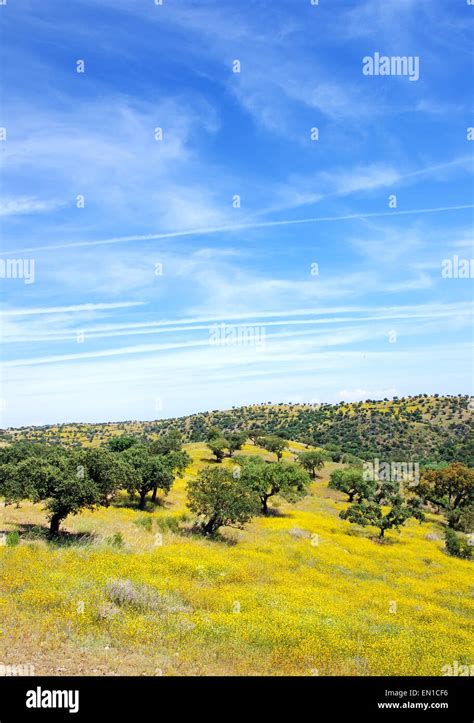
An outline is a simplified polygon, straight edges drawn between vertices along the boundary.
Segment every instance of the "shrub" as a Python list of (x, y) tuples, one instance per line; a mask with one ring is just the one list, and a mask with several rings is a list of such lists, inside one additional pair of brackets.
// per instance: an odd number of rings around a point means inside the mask
[(445, 532), (445, 544), (447, 552), (452, 556), (458, 557), (464, 559), (470, 559), (472, 556), (472, 548), (469, 544), (467, 539), (463, 538), (450, 528), (447, 528)]
[(169, 532), (180, 533), (180, 522), (185, 522), (188, 518), (187, 514), (183, 514), (178, 517), (173, 515), (168, 515), (162, 516), (155, 518), (156, 526), (163, 532)]
[(133, 521), (137, 526), (141, 526), (149, 532), (153, 531), (152, 530), (153, 520), (151, 516), (146, 516), (148, 517), (140, 517)]
[[(461, 532), (470, 533), (474, 528), (474, 503), (463, 508), (460, 513), (457, 517), (455, 522), (456, 524), (456, 529)], [(453, 519), (448, 513), (448, 520)]]
[(6, 545), (10, 547), (12, 547), (17, 546), (20, 542), (20, 536), (18, 531), (11, 531), (6, 534)]
[(114, 547), (120, 548), (124, 546), (124, 542), (122, 534), (120, 532), (116, 532), (111, 536), (106, 538), (106, 543)]
[(119, 607), (130, 608), (139, 612), (156, 612), (161, 614), (189, 612), (190, 608), (184, 603), (179, 596), (174, 593), (168, 593), (162, 594), (151, 587), (143, 584), (134, 584), (130, 579), (116, 579), (107, 581), (106, 588), (106, 594), (110, 601)]
[(110, 601), (121, 607), (130, 607), (138, 611), (155, 610), (160, 607), (160, 594), (145, 585), (135, 585), (128, 579), (115, 579), (107, 582), (106, 587), (106, 593)]

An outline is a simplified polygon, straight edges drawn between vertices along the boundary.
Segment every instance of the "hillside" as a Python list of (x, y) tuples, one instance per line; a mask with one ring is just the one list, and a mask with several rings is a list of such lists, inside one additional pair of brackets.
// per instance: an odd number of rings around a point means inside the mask
[[(192, 533), (186, 499), (185, 483), (213, 458), (204, 444), (193, 443), (186, 446), (192, 461), (184, 479), (177, 479), (168, 497), (150, 511), (140, 512), (124, 495), (112, 506), (68, 518), (64, 528), (69, 533), (55, 543), (45, 540), (45, 514), (40, 506), (27, 501), (4, 508), (5, 530), (20, 530), (21, 544), (0, 548), (2, 629), (5, 646), (2, 663), (28, 662), (38, 675), (213, 675), (440, 675), (447, 662), (470, 662), (473, 606), (468, 561), (449, 557), (443, 548), (443, 518), (431, 513), (422, 524), (411, 519), (399, 533), (390, 530), (383, 545), (372, 540), (373, 530), (355, 527), (339, 518), (339, 512), (347, 506), (341, 494), (327, 487), (328, 474), (339, 465), (328, 462), (311, 488), (311, 495), (293, 505), (274, 498), (269, 517), (257, 517), (242, 530), (225, 529), (221, 540), (211, 540)], [(266, 452), (248, 443), (243, 453), (262, 455)], [(302, 445), (292, 442), (284, 458), (292, 459), (291, 449), (302, 449)]]
[(295, 440), (320, 446), (335, 445), (343, 451), (365, 459), (380, 458), (389, 460), (412, 459), (420, 462), (457, 460), (474, 466), (474, 430), (471, 398), (466, 396), (420, 396), (378, 401), (368, 400), (364, 402), (314, 405), (296, 404), (265, 404), (246, 406), (223, 411), (218, 410), (151, 422), (130, 421), (113, 424), (71, 424), (3, 430), (1, 439), (8, 442), (18, 438), (64, 444), (102, 444), (111, 436), (125, 431), (151, 438), (173, 427), (179, 429), (188, 443), (204, 441), (211, 426), (217, 426), (226, 433), (237, 430), (249, 431), (261, 428), (267, 433), (274, 432)]

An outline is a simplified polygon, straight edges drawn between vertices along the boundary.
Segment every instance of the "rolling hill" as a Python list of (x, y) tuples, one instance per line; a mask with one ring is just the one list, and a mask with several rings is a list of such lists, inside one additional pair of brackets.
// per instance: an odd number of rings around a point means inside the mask
[(24, 439), (71, 445), (101, 445), (111, 436), (125, 432), (152, 438), (172, 428), (180, 429), (186, 442), (200, 442), (206, 439), (209, 428), (217, 425), (225, 434), (239, 430), (251, 431), (261, 429), (268, 433), (274, 433), (305, 443), (326, 447), (334, 447), (363, 459), (410, 460), (429, 462), (458, 460), (470, 466), (474, 466), (474, 431), (472, 398), (465, 396), (419, 396), (349, 403), (312, 405), (306, 404), (261, 404), (245, 406), (222, 411), (216, 410), (180, 417), (148, 422), (132, 421), (98, 424), (68, 424), (3, 430), (0, 439), (5, 442)]

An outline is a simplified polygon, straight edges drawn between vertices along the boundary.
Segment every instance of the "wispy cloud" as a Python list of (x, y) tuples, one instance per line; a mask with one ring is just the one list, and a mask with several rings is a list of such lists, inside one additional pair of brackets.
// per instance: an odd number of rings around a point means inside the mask
[(0, 316), (24, 316), (66, 313), (88, 312), (100, 310), (126, 308), (144, 305), (144, 302), (134, 301), (129, 302), (97, 303), (88, 303), (70, 306), (46, 307), (28, 308), (30, 307), (2, 310)]
[(95, 246), (125, 243), (140, 241), (144, 242), (165, 239), (226, 233), (256, 229), (338, 221), (348, 221), (357, 220), (438, 213), (474, 209), (474, 204), (461, 204), (463, 205), (443, 206), (428, 208), (423, 208), (365, 213), (357, 213), (334, 216), (321, 216), (295, 219), (255, 222), (213, 227), (196, 228), (180, 231), (111, 237), (106, 239), (62, 243), (33, 247), (27, 247), (1, 252), (0, 255), (24, 253), (70, 248), (78, 248), (86, 246)]
[[(358, 3), (269, 3), (262, 0), (154, 4), (109, 0), (84, 0), (71, 4), (25, 0), (4, 12), (6, 51), (10, 61), (3, 71), (4, 100), (0, 120), (8, 135), (2, 146), (4, 199), (0, 206), (3, 242), (0, 269), (5, 270), (4, 259), (35, 259), (35, 283), (2, 276), (3, 392), (6, 423), (163, 416), (248, 402), (278, 400), (295, 395), (329, 401), (367, 393), (470, 392), (472, 357), (469, 345), (472, 308), (469, 279), (443, 279), (440, 262), (454, 253), (471, 257), (472, 157), (466, 129), (472, 125), (468, 102), (472, 81), (472, 50), (468, 44), (469, 8), (436, 0), (362, 0)], [(412, 84), (402, 77), (364, 77), (360, 69), (363, 56), (376, 52), (420, 57), (420, 80)], [(221, 322), (265, 328), (266, 348), (209, 346), (209, 329)], [(76, 73), (76, 58), (85, 60), (85, 74)], [(164, 401), (157, 412), (155, 396)]]

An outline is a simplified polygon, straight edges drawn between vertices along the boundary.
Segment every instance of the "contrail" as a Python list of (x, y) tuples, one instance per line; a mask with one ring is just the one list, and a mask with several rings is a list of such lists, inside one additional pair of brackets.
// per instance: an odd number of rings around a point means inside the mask
[(351, 214), (340, 216), (325, 216), (297, 219), (274, 221), (255, 222), (215, 227), (208, 227), (161, 233), (113, 237), (108, 239), (74, 242), (22, 248), (8, 251), (1, 251), (0, 255), (12, 256), (13, 254), (90, 246), (108, 245), (138, 241), (148, 241), (190, 236), (205, 235), (220, 233), (231, 233), (236, 231), (324, 222), (330, 222), (352, 220), (361, 220), (369, 218), (436, 213), (459, 210), (474, 209), (474, 204), (463, 205), (382, 212), (377, 212), (362, 214)]
[(142, 306), (148, 302), (136, 301), (134, 302), (93, 303), (88, 303), (80, 305), (53, 307), (18, 308), (0, 312), (0, 317), (10, 316), (41, 315), (55, 313), (78, 312), (87, 312), (99, 310), (104, 310)]

